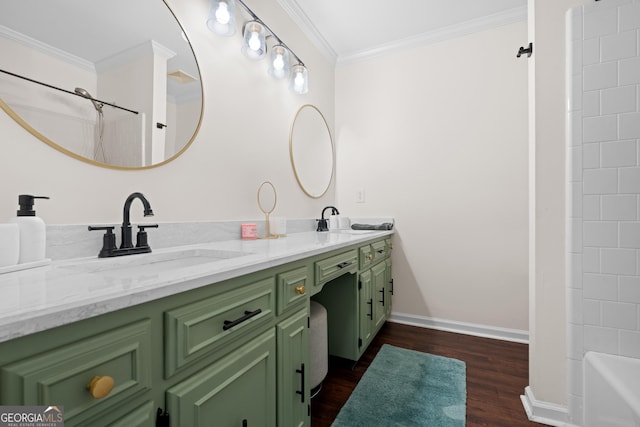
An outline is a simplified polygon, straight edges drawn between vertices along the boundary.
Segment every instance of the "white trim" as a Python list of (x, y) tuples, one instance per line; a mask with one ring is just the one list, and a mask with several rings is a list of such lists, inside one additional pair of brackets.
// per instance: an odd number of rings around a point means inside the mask
[(522, 21), (527, 19), (527, 6), (522, 6), (479, 18), (452, 25), (435, 30), (377, 46), (372, 48), (356, 52), (340, 55), (337, 62), (340, 64), (348, 63), (371, 58), (399, 49), (427, 45), (459, 37), (513, 23)]
[(452, 332), (501, 340), (528, 344), (529, 340), (529, 336), (528, 331), (515, 329), (511, 329), (492, 326), (468, 323), (427, 317), (409, 314), (393, 312), (390, 317), (389, 321), (402, 324)]
[(430, 44), (513, 23), (522, 21), (527, 19), (527, 5), (510, 9), (480, 18), (474, 19), (425, 33), (384, 44), (371, 48), (339, 55), (335, 51), (299, 5), (297, 0), (278, 0), (279, 4), (311, 41), (331, 63), (347, 63), (362, 60), (381, 55), (393, 50), (421, 45)]
[(328, 42), (298, 4), (296, 0), (278, 0), (279, 4), (316, 47), (320, 50), (321, 54), (333, 64), (335, 64), (337, 59), (337, 54)]
[(39, 51), (53, 57), (86, 70), (95, 72), (95, 67), (93, 63), (89, 61), (65, 51), (42, 42), (0, 24), (0, 36), (10, 40), (14, 41), (37, 51)]
[(100, 72), (102, 72), (113, 69), (148, 55), (154, 55), (159, 58), (167, 60), (175, 56), (177, 54), (154, 40), (149, 40), (103, 59), (96, 63), (96, 69)]
[(530, 386), (526, 386), (525, 389), (525, 394), (520, 396), (524, 408), (530, 421), (531, 421), (557, 427), (580, 427), (569, 423), (568, 409), (564, 406), (536, 400)]

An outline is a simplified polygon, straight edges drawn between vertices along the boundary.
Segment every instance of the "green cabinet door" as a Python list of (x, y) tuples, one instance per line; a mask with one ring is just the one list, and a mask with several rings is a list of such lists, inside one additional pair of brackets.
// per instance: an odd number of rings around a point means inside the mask
[(278, 426), (297, 427), (310, 426), (310, 389), (309, 336), (308, 321), (309, 313), (307, 307), (277, 325), (278, 356)]
[(373, 332), (374, 306), (374, 302), (372, 294), (372, 276), (370, 270), (360, 274), (359, 282), (359, 304), (360, 308), (359, 325), (359, 346), (360, 352), (364, 351), (372, 338)]
[(387, 301), (385, 306), (386, 310), (386, 316), (387, 320), (390, 317), (392, 309), (392, 299), (394, 291), (394, 286), (392, 274), (392, 262), (390, 257), (385, 260), (386, 273), (387, 295)]
[(191, 377), (166, 391), (167, 409), (171, 422), (171, 427), (269, 427), (276, 426), (276, 381), (275, 377), (276, 367), (276, 348), (275, 331), (271, 329)]
[(373, 326), (374, 332), (378, 330), (386, 320), (386, 306), (388, 305), (386, 263), (382, 262), (377, 264), (371, 269), (372, 279), (373, 304), (374, 308), (373, 312), (374, 318), (374, 324)]
[[(152, 387), (151, 320), (143, 319), (134, 323), (91, 336), (63, 346), (45, 351), (0, 368), (0, 405), (37, 405), (44, 406), (57, 405), (64, 406), (65, 425), (70, 426), (108, 426), (114, 418), (123, 416), (130, 411), (129, 405), (137, 399), (144, 399)], [(111, 377), (113, 388), (101, 397), (95, 397), (88, 386), (95, 377)], [(1, 350), (10, 352), (12, 347), (20, 345), (19, 341), (6, 343)], [(71, 330), (78, 334), (81, 329), (74, 326)], [(38, 344), (31, 342), (34, 347)]]
[(154, 427), (156, 424), (156, 407), (153, 401), (149, 401), (135, 409), (126, 415), (114, 422), (109, 424), (110, 427)]

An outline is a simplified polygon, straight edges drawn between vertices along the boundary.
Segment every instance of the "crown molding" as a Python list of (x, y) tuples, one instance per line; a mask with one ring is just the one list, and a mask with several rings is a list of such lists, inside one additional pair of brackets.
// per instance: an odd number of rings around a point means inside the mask
[(373, 48), (341, 55), (337, 59), (338, 64), (343, 64), (372, 58), (392, 51), (436, 43), (513, 23), (522, 21), (527, 19), (527, 7), (523, 6), (507, 10), (480, 18), (478, 18), (442, 28), (437, 30), (424, 33), (392, 42), (383, 44)]
[(304, 12), (297, 2), (296, 0), (278, 0), (278, 2), (287, 14), (291, 17), (294, 22), (320, 51), (323, 56), (333, 64), (335, 64), (338, 58), (338, 55), (328, 42), (322, 35), (308, 16)]
[(116, 68), (120, 66), (125, 65), (139, 58), (152, 54), (156, 56), (167, 60), (175, 56), (177, 54), (154, 40), (149, 40), (120, 52), (119, 52), (96, 63), (96, 70), (102, 72)]
[(527, 6), (510, 9), (494, 14), (464, 22), (399, 40), (359, 51), (338, 55), (328, 42), (322, 35), (311, 20), (304, 12), (296, 0), (277, 0), (281, 6), (314, 44), (318, 47), (325, 57), (333, 63), (342, 64), (364, 60), (397, 50), (431, 44), (514, 23), (527, 19)]
[(70, 53), (27, 36), (21, 33), (0, 24), (0, 37), (14, 41), (27, 47), (41, 52), (83, 69), (90, 71), (95, 72), (95, 67), (93, 63)]

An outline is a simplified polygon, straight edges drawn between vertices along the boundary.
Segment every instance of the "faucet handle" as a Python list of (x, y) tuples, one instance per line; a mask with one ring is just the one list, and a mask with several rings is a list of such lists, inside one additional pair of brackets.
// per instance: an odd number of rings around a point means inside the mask
[(139, 227), (140, 231), (144, 231), (144, 229), (149, 228), (157, 228), (159, 227), (158, 224), (148, 224), (146, 225), (138, 225), (138, 229)]
[(147, 225), (138, 225), (137, 240), (136, 247), (149, 247), (148, 243), (146, 228), (158, 228), (158, 224), (149, 224)]
[(114, 226), (88, 226), (88, 230), (91, 231), (104, 230), (105, 232), (103, 239), (103, 246), (98, 255), (99, 258), (108, 257), (112, 256), (113, 252), (116, 248), (116, 238), (114, 233), (113, 235)]

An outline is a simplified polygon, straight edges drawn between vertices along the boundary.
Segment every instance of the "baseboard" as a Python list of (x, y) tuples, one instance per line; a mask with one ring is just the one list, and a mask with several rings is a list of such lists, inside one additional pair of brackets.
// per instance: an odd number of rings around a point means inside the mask
[(496, 327), (455, 321), (427, 317), (401, 313), (392, 312), (389, 321), (397, 323), (434, 329), (476, 336), (508, 341), (528, 344), (529, 340), (528, 331)]
[(564, 406), (536, 400), (530, 387), (528, 385), (525, 389), (525, 394), (520, 396), (523, 406), (530, 421), (557, 427), (580, 427), (569, 423), (568, 409)]

